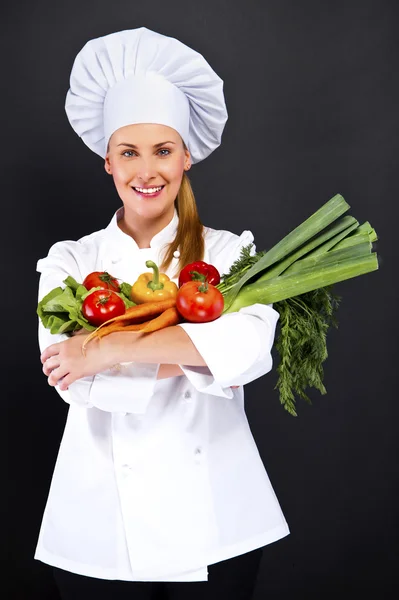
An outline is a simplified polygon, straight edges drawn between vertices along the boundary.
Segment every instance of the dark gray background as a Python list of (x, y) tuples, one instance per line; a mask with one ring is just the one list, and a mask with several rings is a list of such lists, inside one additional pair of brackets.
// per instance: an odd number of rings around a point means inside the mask
[(223, 79), (229, 117), (220, 147), (206, 160), (192, 167), (190, 175), (202, 220), (206, 225), (239, 233), (245, 228), (253, 231), (259, 250), (271, 246), (338, 192), (352, 205), (349, 212), (361, 222), (369, 220), (378, 233), (379, 271), (339, 284), (336, 290), (343, 298), (339, 313), (340, 326), (328, 338), (329, 357), (325, 365), (326, 396), (310, 392), (313, 405), (298, 401), (299, 417), (292, 417), (279, 405), (275, 370), (246, 387), (246, 409), (252, 432), (292, 533), (265, 548), (255, 599), (354, 598), (370, 590), (375, 598), (397, 598), (398, 539), (398, 439), (397, 364), (398, 254), (394, 242), (398, 226), (398, 3), (386, 1), (233, 1), (75, 2), (60, 3), (39, 1), (10, 4), (1, 28), (3, 134), (1, 148), (3, 292), (7, 308), (3, 314), (2, 399), (7, 411), (3, 454), (7, 459), (7, 535), (3, 537), (11, 599), (57, 599), (49, 567), (32, 559), (67, 409), (42, 373), (37, 342), (37, 262), (57, 239), (76, 239), (107, 224), (120, 202), (100, 158), (88, 149), (70, 127), (63, 108), (73, 59), (87, 40), (122, 29), (144, 26), (180, 40), (200, 52)]

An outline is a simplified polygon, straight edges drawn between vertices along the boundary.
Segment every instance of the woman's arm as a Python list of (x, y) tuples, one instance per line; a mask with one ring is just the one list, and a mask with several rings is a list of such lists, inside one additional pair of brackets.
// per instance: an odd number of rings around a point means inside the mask
[(207, 366), (203, 358), (185, 331), (181, 328), (177, 326), (170, 326), (149, 334), (137, 334), (137, 332), (116, 332), (102, 339), (107, 341), (107, 348), (103, 350), (116, 358), (115, 362), (119, 363), (124, 362), (153, 363), (169, 365), (175, 365), (184, 364), (192, 366)]
[[(157, 375), (157, 380), (173, 377), (185, 375), (178, 364), (160, 364), (160, 366)], [(87, 335), (87, 331), (82, 328), (76, 331), (71, 334), (72, 336), (81, 335)]]
[(55, 386), (60, 380), (59, 387), (62, 390), (68, 389), (69, 385), (78, 379), (99, 373), (110, 368), (116, 364), (127, 362), (158, 364), (163, 365), (159, 379), (175, 375), (169, 375), (180, 369), (177, 364), (183, 364), (193, 366), (206, 366), (205, 362), (185, 331), (176, 325), (148, 334), (143, 334), (135, 332), (115, 332), (101, 339), (95, 339), (87, 344), (85, 355), (82, 351), (82, 346), (87, 335), (76, 335), (60, 343), (51, 345), (45, 349), (41, 355), (41, 361), (43, 365), (43, 371), (48, 377), (48, 385)]

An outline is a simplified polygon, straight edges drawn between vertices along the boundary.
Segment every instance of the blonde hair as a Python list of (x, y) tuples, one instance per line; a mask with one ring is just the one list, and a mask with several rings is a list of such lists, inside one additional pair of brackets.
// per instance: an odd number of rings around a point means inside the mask
[(203, 260), (204, 256), (204, 248), (203, 225), (199, 216), (194, 195), (190, 181), (186, 173), (184, 171), (180, 188), (175, 202), (175, 206), (179, 217), (178, 227), (175, 239), (168, 245), (161, 266), (162, 271), (166, 271), (172, 262), (174, 251), (179, 250), (180, 254), (176, 276), (181, 269), (194, 261)]

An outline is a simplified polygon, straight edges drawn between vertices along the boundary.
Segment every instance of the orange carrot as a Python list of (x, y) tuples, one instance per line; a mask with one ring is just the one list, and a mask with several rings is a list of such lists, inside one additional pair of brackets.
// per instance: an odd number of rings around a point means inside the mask
[[(148, 320), (141, 323), (132, 323), (125, 321), (120, 323), (116, 322), (117, 323), (112, 323), (106, 327), (102, 327), (101, 330), (96, 331), (96, 335), (92, 337), (101, 338), (114, 332), (121, 331), (127, 331), (125, 330), (134, 331), (138, 331), (149, 323), (151, 323), (151, 320)], [(85, 344), (88, 340), (88, 337), (85, 341)]]
[(82, 346), (82, 350), (84, 354), (87, 345), (91, 340), (95, 338), (100, 339), (111, 333), (121, 331), (125, 331), (129, 327), (129, 331), (139, 331), (140, 328), (150, 322), (149, 320), (142, 322), (138, 323), (134, 323), (134, 321), (127, 320), (120, 322), (110, 319), (110, 320), (98, 327), (89, 335), (85, 339)]
[(176, 305), (176, 301), (173, 297), (162, 301), (153, 302), (149, 302), (133, 306), (127, 309), (124, 314), (113, 318), (106, 321), (101, 325), (97, 329), (116, 321), (130, 321), (133, 323), (138, 323), (142, 322), (150, 317), (156, 316), (162, 313), (163, 311)]
[(111, 324), (117, 323), (119, 325), (148, 323), (146, 322), (152, 317), (156, 317), (169, 308), (175, 306), (176, 302), (175, 298), (171, 298), (163, 301), (149, 302), (134, 306), (127, 309), (124, 314), (110, 319), (106, 321), (95, 329), (85, 340), (82, 349), (83, 353), (88, 342), (97, 337), (104, 337), (98, 333), (103, 328), (107, 328), (107, 333), (111, 333), (113, 331), (108, 329)]
[[(143, 327), (143, 323), (140, 327), (140, 332), (147, 333), (155, 331), (170, 326), (178, 324), (181, 320), (180, 314), (174, 306), (165, 310), (162, 314), (155, 318), (150, 321)], [(129, 326), (126, 328), (129, 329)]]
[[(170, 326), (178, 324), (182, 320), (180, 315), (175, 306), (171, 306), (152, 319), (140, 323), (136, 323), (126, 319), (121, 321), (119, 316), (109, 320), (92, 332), (85, 340), (82, 346), (82, 351), (85, 355), (85, 349), (89, 341), (94, 338), (100, 339), (114, 332), (123, 331), (136, 331), (142, 333), (148, 333)], [(153, 303), (154, 304), (161, 304), (161, 302)]]

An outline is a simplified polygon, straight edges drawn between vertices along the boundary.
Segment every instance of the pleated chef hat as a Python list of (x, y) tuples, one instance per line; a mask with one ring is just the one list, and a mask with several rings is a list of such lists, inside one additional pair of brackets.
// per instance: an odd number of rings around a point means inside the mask
[(88, 41), (76, 56), (70, 75), (70, 87), (67, 93), (65, 107), (68, 119), (72, 127), (90, 149), (104, 158), (109, 139), (114, 131), (123, 126), (139, 123), (155, 123), (170, 126), (180, 134), (191, 154), (193, 164), (201, 161), (220, 145), (222, 133), (228, 117), (223, 92), (223, 81), (213, 70), (203, 56), (176, 39), (155, 32), (144, 27), (121, 31)]

